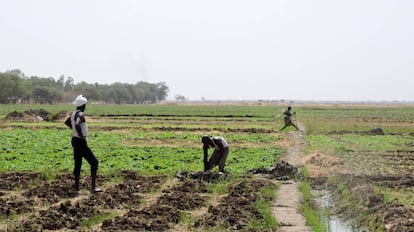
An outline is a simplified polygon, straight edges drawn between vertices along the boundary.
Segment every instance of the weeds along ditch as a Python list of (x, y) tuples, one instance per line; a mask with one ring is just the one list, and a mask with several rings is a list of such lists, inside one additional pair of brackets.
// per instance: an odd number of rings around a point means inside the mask
[(306, 138), (308, 145), (306, 149), (305, 165), (309, 173), (311, 184), (315, 194), (315, 199), (325, 198), (324, 203), (329, 202), (329, 207), (321, 207), (335, 220), (340, 219), (348, 224), (352, 231), (414, 231), (414, 123), (414, 108), (410, 106), (400, 106), (347, 106), (305, 107), (301, 108), (302, 117), (301, 121), (307, 129)]
[[(85, 160), (82, 166), (80, 193), (72, 190), (73, 151), (70, 143), (71, 132), (63, 123), (65, 117), (51, 121), (17, 120), (1, 120), (0, 125), (0, 224), (0, 231), (89, 231), (93, 230), (110, 231), (224, 231), (234, 230), (255, 231), (275, 231), (277, 224), (270, 210), (270, 203), (275, 197), (274, 193), (277, 187), (271, 179), (254, 179), (248, 170), (273, 167), (283, 152), (278, 143), (282, 137), (276, 130), (275, 112), (282, 111), (283, 107), (245, 106), (172, 106), (168, 105), (150, 106), (111, 106), (89, 105), (86, 112), (89, 131), (88, 144), (99, 161), (98, 184), (105, 190), (104, 194), (89, 194), (90, 184), (89, 166)], [(213, 181), (203, 181), (196, 179), (181, 180), (175, 177), (176, 172), (183, 170), (194, 172), (203, 170), (201, 137), (205, 134), (223, 136), (230, 144), (230, 153), (226, 163), (227, 177)], [(43, 108), (55, 114), (64, 110), (70, 112), (74, 107), (70, 105), (25, 105), (7, 106), (0, 105), (0, 114), (6, 116), (9, 112)]]

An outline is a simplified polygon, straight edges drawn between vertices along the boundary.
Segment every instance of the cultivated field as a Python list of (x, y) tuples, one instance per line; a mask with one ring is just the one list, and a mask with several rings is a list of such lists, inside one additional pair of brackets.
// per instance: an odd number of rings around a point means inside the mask
[(305, 151), (304, 161), (314, 189), (328, 189), (333, 195), (334, 208), (330, 209), (330, 214), (336, 214), (350, 221), (353, 225), (368, 231), (414, 231), (414, 111), (413, 106), (314, 106), (301, 108), (302, 117), (301, 121), (307, 129), (306, 138), (308, 145)]
[[(277, 131), (281, 127), (283, 107), (262, 105), (150, 105), (142, 106), (120, 105), (88, 105), (86, 111), (88, 125), (90, 132), (89, 145), (99, 160), (99, 184), (106, 192), (93, 195), (89, 193), (89, 166), (85, 160), (82, 169), (81, 191), (77, 193), (71, 190), (73, 161), (72, 148), (70, 144), (71, 131), (63, 124), (64, 118), (51, 119), (62, 110), (72, 111), (73, 105), (0, 105), (0, 117), (4, 118), (13, 111), (21, 112), (31, 109), (43, 109), (51, 113), (49, 121), (38, 122), (35, 116), (12, 114), (16, 117), (1, 122), (0, 161), (0, 231), (40, 231), (44, 230), (75, 231), (225, 231), (233, 230), (252, 231), (276, 231), (278, 225), (269, 205), (278, 197), (274, 194), (279, 186), (273, 178), (264, 178), (251, 174), (251, 170), (264, 169), (275, 166), (286, 147), (285, 139), (288, 133)], [(334, 209), (329, 212), (350, 219), (354, 225), (376, 231), (414, 231), (414, 196), (413, 192), (414, 148), (413, 136), (414, 106), (370, 106), (298, 105), (293, 107), (297, 114), (297, 121), (305, 128), (304, 137), (307, 143), (303, 151), (305, 184), (309, 181), (314, 188), (326, 189), (335, 194)], [(227, 176), (202, 180), (195, 175), (203, 168), (201, 136), (206, 134), (223, 136), (229, 142), (230, 152), (227, 162)], [(191, 174), (177, 179), (176, 172), (185, 170)], [(309, 225), (315, 222), (308, 218)]]
[[(274, 129), (274, 109), (264, 107), (214, 106), (101, 106), (89, 105), (86, 111), (90, 131), (89, 144), (99, 160), (99, 185), (106, 191), (102, 194), (91, 195), (88, 191), (90, 179), (88, 165), (84, 160), (80, 194), (71, 190), (72, 182), (73, 157), (70, 143), (71, 131), (63, 125), (64, 118), (54, 121), (31, 122), (30, 116), (20, 116), (24, 121), (3, 121), (0, 133), (2, 138), (1, 171), (1, 230), (14, 231), (68, 230), (137, 231), (172, 231), (254, 230), (273, 230), (277, 225), (271, 214), (268, 202), (273, 201), (276, 185), (270, 180), (252, 178), (248, 171), (255, 168), (273, 166), (283, 150), (276, 143), (282, 138)], [(181, 180), (175, 177), (176, 172), (184, 170), (196, 173), (203, 169), (201, 136), (206, 134), (224, 136), (231, 146), (226, 169), (230, 175), (208, 181), (188, 177)], [(61, 106), (46, 109), (54, 114), (62, 110)], [(67, 106), (66, 110), (73, 110), (73, 106)]]

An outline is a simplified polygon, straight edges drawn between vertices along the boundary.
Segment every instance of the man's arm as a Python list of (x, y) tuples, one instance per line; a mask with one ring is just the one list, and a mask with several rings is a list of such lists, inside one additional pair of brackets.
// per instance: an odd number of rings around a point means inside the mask
[(208, 165), (209, 167), (208, 162), (208, 146), (204, 145), (203, 148), (204, 155), (203, 159), (204, 167), (204, 171), (207, 171), (208, 169)]
[(70, 128), (71, 129), (72, 129), (71, 118), (71, 116), (69, 116), (64, 123), (64, 124)]

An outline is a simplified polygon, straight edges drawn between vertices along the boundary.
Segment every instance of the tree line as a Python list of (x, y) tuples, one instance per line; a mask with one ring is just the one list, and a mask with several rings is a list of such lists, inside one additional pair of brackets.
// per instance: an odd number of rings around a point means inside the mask
[(118, 82), (111, 84), (101, 84), (97, 83), (91, 84), (83, 81), (79, 83), (75, 84), (74, 79), (70, 77), (61, 76), (57, 79), (50, 77), (25, 76), (21, 70), (16, 69), (4, 72), (0, 72), (0, 103), (6, 104), (13, 103), (29, 103), (52, 104), (72, 102), (78, 94), (83, 94), (90, 101), (102, 103), (129, 104), (143, 104), (156, 103), (165, 100), (168, 95), (169, 89), (164, 82), (154, 84), (140, 81), (135, 84), (122, 83)]

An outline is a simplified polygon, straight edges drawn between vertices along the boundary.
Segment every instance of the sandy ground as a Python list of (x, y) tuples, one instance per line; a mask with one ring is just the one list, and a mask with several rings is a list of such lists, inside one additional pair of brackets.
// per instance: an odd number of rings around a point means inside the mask
[[(272, 210), (278, 222), (279, 226), (278, 232), (308, 232), (312, 231), (310, 227), (306, 226), (306, 221), (304, 217), (300, 212), (300, 206), (302, 198), (302, 195), (299, 189), (298, 181), (290, 180), (285, 181), (278, 181), (282, 184), (277, 193), (277, 199), (272, 207)], [(301, 157), (301, 150), (306, 144), (306, 143), (302, 136), (303, 130), (298, 132), (294, 131), (290, 131), (286, 133), (284, 145), (287, 151), (285, 155), (281, 159), (298, 168), (303, 165)]]

